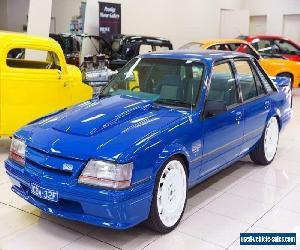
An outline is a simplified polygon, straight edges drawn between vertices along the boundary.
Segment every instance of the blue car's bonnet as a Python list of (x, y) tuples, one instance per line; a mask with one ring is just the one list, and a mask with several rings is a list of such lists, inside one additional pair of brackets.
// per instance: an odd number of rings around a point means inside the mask
[(17, 136), (24, 138), (28, 145), (46, 152), (85, 160), (89, 158), (94, 158), (103, 157), (114, 160), (119, 157), (121, 153), (150, 133), (156, 131), (177, 119), (183, 116), (185, 112), (181, 112), (168, 108), (155, 106), (152, 101), (126, 96), (114, 96), (100, 100), (94, 99), (47, 118), (38, 122), (25, 127), (17, 133)]

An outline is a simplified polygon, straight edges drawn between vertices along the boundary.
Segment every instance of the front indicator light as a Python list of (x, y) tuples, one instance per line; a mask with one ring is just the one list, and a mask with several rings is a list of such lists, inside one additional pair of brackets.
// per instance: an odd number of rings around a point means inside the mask
[(78, 180), (78, 183), (83, 184), (97, 186), (112, 188), (116, 189), (120, 189), (129, 187), (131, 183), (133, 164), (131, 163), (123, 164), (119, 164), (108, 162), (102, 161), (90, 160), (82, 172)]
[(13, 160), (14, 161), (20, 165), (23, 166), (25, 165), (25, 157), (26, 145), (24, 141), (20, 139), (16, 138), (13, 138), (12, 141), (9, 154), (9, 159)]

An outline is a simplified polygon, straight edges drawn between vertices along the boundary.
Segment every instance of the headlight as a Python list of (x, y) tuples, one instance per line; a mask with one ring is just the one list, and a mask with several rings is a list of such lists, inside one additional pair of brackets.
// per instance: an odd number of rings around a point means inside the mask
[(109, 162), (102, 161), (90, 160), (82, 172), (79, 178), (78, 182), (82, 184), (86, 184), (90, 185), (106, 187), (118, 189), (123, 188), (129, 187), (131, 182), (133, 165), (132, 163), (122, 164), (117, 164)]
[(12, 141), (9, 154), (9, 159), (10, 159), (16, 162), (22, 166), (26, 165), (25, 164), (25, 155), (26, 145), (23, 140), (17, 138), (13, 138)]

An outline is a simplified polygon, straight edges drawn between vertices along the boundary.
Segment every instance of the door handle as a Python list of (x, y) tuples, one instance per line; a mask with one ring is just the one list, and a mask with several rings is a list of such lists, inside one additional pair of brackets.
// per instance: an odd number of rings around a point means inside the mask
[(62, 86), (67, 87), (69, 84), (69, 82), (64, 82), (64, 85)]
[(62, 77), (62, 71), (61, 70), (57, 70), (58, 76), (59, 81)]
[(268, 100), (266, 101), (265, 101), (264, 105), (265, 109), (269, 109), (271, 105), (270, 106), (270, 101)]
[(237, 113), (236, 111), (236, 121), (241, 121), (242, 117), (242, 112), (238, 111)]

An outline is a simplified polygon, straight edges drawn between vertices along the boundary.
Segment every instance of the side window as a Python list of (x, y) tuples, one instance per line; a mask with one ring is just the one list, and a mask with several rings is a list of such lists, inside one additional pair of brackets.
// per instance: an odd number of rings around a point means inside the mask
[(261, 71), (257, 61), (255, 61), (255, 64), (257, 68), (257, 73), (260, 79), (262, 84), (267, 92), (270, 93), (274, 92), (274, 90), (270, 83), (266, 78), (265, 76)]
[(207, 100), (214, 101), (224, 101), (227, 106), (230, 106), (235, 104), (238, 103), (236, 84), (231, 68), (231, 66), (227, 63), (223, 63), (213, 67), (211, 80), (210, 87), (208, 95)]
[(254, 56), (256, 58), (258, 58), (258, 54), (247, 44), (242, 44), (236, 43), (231, 45), (234, 51), (235, 51), (248, 54)]
[(213, 45), (208, 48), (208, 49), (217, 50), (227, 51), (231, 51), (230, 47), (226, 44), (215, 44), (217, 45)]
[(7, 66), (14, 68), (40, 69), (60, 69), (60, 64), (59, 59), (55, 52), (49, 51), (38, 50), (23, 48), (16, 48), (12, 49), (8, 52), (6, 60)]
[(294, 45), (287, 41), (283, 40), (275, 40), (274, 42), (278, 45), (280, 49), (280, 53), (285, 54), (298, 54), (299, 52), (299, 51)]
[(249, 62), (244, 60), (239, 60), (241, 61), (235, 61), (235, 65), (237, 72), (237, 76), (239, 80), (241, 87), (243, 99), (245, 101), (254, 98), (258, 96), (257, 89), (256, 90), (255, 75), (254, 77), (250, 64), (249, 66)]
[(279, 47), (275, 45), (273, 41), (272, 40), (264, 39), (254, 39), (251, 44), (252, 44), (254, 48), (255, 48), (261, 53), (268, 53), (266, 54), (274, 53), (274, 51), (278, 51), (279, 49)]

